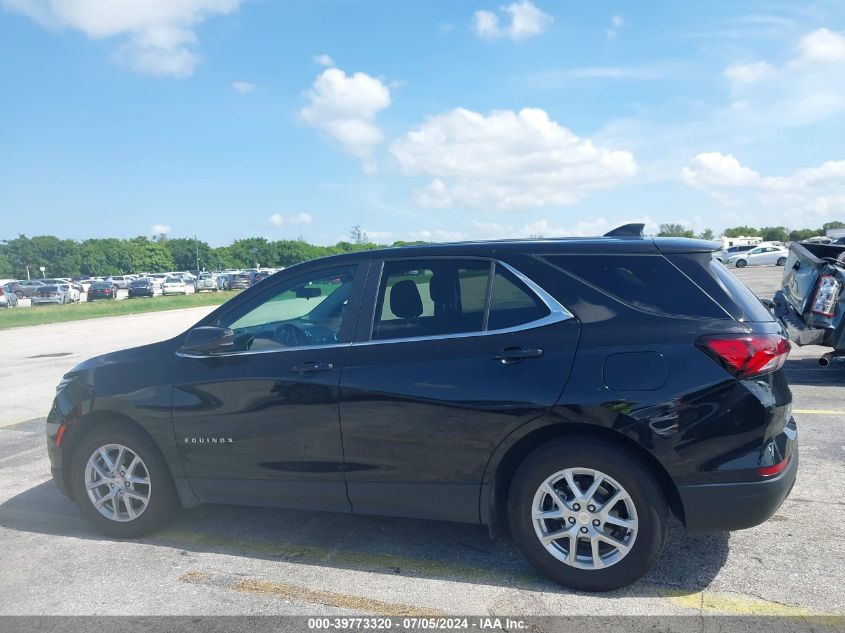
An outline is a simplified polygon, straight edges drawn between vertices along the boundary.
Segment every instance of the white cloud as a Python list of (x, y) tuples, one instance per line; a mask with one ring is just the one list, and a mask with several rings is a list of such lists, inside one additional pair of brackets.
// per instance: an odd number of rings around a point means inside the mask
[(170, 225), (162, 224), (153, 224), (150, 230), (153, 235), (158, 235), (163, 234), (168, 235), (172, 230)]
[(301, 212), (295, 214), (291, 216), (285, 216), (282, 214), (277, 212), (268, 217), (268, 223), (275, 227), (280, 227), (286, 225), (309, 224), (313, 221), (313, 217), (309, 213)]
[(540, 9), (529, 0), (520, 0), (509, 5), (500, 7), (500, 12), (509, 14), (510, 18), (508, 25), (500, 25), (499, 16), (491, 11), (481, 10), (476, 11), (473, 16), (473, 27), (478, 37), (488, 40), (507, 38), (513, 41), (525, 40), (540, 34), (554, 20), (551, 16)]
[(308, 92), (309, 104), (300, 110), (300, 116), (309, 124), (322, 130), (339, 141), (349, 153), (363, 161), (366, 169), (373, 169), (371, 159), (374, 148), (384, 141), (382, 132), (375, 123), (377, 113), (391, 105), (390, 89), (379, 79), (362, 72), (347, 76), (341, 69), (329, 68), (319, 75)]
[(495, 111), (486, 116), (462, 107), (443, 114), (429, 117), (424, 123), (395, 142), (390, 149), (406, 173), (432, 176), (428, 185), (416, 191), (414, 197), (418, 205), (430, 207), (468, 207), (486, 210), (518, 210), (574, 204), (593, 190), (613, 187), (637, 173), (637, 165), (631, 153), (596, 147), (590, 140), (580, 138), (548, 117), (544, 110), (526, 108), (520, 111)]
[(801, 63), (820, 62), (845, 62), (845, 35), (825, 28), (820, 28), (803, 36), (798, 45), (798, 51), (799, 55), (796, 61)]
[(776, 73), (775, 68), (766, 62), (761, 61), (759, 62), (733, 65), (726, 68), (723, 73), (725, 77), (734, 82), (745, 83), (752, 83), (764, 78), (772, 76)]
[(734, 156), (722, 154), (718, 152), (705, 152), (697, 155), (688, 166), (682, 168), (680, 177), (684, 183), (697, 188), (704, 189), (715, 187), (727, 187), (746, 186), (757, 184), (762, 180), (760, 174), (752, 169), (742, 166)]
[[(802, 225), (804, 213), (819, 218), (833, 219), (845, 215), (845, 160), (829, 161), (817, 166), (801, 169), (784, 176), (766, 176), (751, 168), (742, 165), (734, 156), (713, 152), (698, 154), (680, 173), (680, 178), (685, 184), (704, 191), (723, 204), (741, 204), (746, 198), (755, 199), (756, 205), (765, 207), (771, 213), (781, 212), (782, 221), (788, 226)], [(768, 222), (777, 223), (777, 217), (770, 216)]]
[(626, 25), (626, 22), (622, 16), (618, 15), (614, 15), (611, 19), (610, 27), (606, 31), (606, 36), (610, 39), (615, 38), (622, 27)]
[(123, 43), (115, 51), (113, 57), (119, 63), (139, 72), (161, 76), (184, 77), (192, 74), (200, 59), (197, 52), (198, 42), (194, 28), (209, 17), (228, 14), (237, 10), (242, 0), (136, 0), (123, 2), (96, 0), (0, 0), (0, 5), (12, 11), (24, 14), (46, 27), (55, 29), (68, 28), (80, 30), (92, 39), (124, 38)]
[(743, 107), (728, 110), (738, 121), (761, 125), (793, 126), (813, 123), (845, 112), (845, 35), (825, 28), (821, 28), (803, 36), (796, 45), (793, 57), (782, 65), (776, 66), (764, 61), (747, 64), (736, 64), (725, 69), (724, 74), (731, 82), (733, 102)]
[(248, 94), (253, 92), (257, 89), (257, 85), (253, 83), (242, 81), (235, 81), (231, 83), (231, 88), (236, 92), (243, 95)]
[(330, 67), (335, 65), (334, 60), (327, 54), (324, 53), (313, 56), (313, 62), (318, 65)]

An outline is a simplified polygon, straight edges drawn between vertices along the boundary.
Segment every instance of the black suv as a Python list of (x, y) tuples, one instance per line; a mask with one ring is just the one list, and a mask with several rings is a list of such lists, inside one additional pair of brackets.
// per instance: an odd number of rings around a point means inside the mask
[(736, 530), (760, 524), (773, 514), (791, 490), (798, 467), (797, 429), (791, 414), (791, 395), (782, 368), (790, 347), (768, 309), (711, 254), (714, 243), (684, 239), (643, 238), (628, 225), (601, 238), (508, 241), (417, 246), (338, 255), (293, 266), (244, 291), (176, 338), (87, 360), (63, 377), (47, 421), (48, 445), (54, 479), (99, 530), (122, 538), (145, 534), (171, 517), (176, 507), (210, 502), (405, 516), (508, 527), (527, 558), (545, 575), (572, 588), (607, 591), (639, 579), (660, 554), (670, 509), (692, 531)]

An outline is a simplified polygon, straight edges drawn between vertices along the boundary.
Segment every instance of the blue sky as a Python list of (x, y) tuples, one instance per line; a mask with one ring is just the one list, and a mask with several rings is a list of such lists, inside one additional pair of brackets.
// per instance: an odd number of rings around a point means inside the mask
[(0, 238), (48, 233), (71, 238), (195, 233), (215, 245), (254, 235), (334, 243), (358, 223), (376, 241), (476, 239), (534, 235), (598, 234), (624, 221), (681, 222), (698, 231), (741, 224), (810, 227), (845, 216), (845, 13), (842, 2), (579, 3), (544, 0), (403, 1), (137, 0), (131, 3), (91, 0), (0, 0)]

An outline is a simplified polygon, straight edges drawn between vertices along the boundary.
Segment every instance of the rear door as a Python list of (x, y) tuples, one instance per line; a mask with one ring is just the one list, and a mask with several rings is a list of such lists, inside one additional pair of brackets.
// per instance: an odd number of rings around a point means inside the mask
[(547, 293), (505, 264), (484, 259), (428, 258), (383, 261), (371, 272), (356, 335), (341, 376), (341, 423), (348, 495), (355, 512), (425, 517), (468, 522), (479, 522), (479, 493), (484, 470), (493, 451), (507, 434), (553, 405), (564, 387), (575, 352), (580, 327), (577, 321)]

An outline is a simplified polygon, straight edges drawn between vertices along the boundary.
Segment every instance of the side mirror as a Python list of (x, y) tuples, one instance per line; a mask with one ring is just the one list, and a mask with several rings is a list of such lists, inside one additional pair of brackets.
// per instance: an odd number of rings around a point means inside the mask
[(201, 326), (193, 329), (189, 331), (179, 350), (180, 352), (203, 355), (223, 351), (233, 348), (234, 344), (234, 332), (229, 328), (225, 328), (210, 326)]
[(296, 292), (296, 297), (299, 298), (309, 299), (319, 297), (321, 294), (321, 290), (319, 287), (309, 286), (305, 286), (297, 289)]

